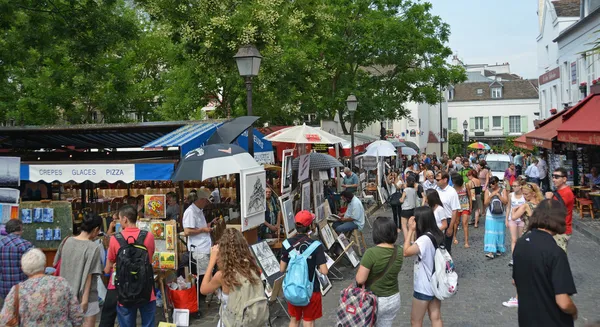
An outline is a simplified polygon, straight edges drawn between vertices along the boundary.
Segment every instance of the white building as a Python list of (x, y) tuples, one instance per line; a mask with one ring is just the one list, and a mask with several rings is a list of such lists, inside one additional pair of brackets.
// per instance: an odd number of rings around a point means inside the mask
[[(593, 44), (599, 40), (600, 36), (597, 32), (600, 28), (600, 0), (581, 0), (580, 5), (580, 15), (579, 20), (563, 30), (554, 40), (558, 48), (558, 57), (556, 61), (560, 68), (560, 90), (557, 90), (558, 103), (562, 103), (566, 106), (573, 106), (586, 96), (593, 81), (600, 77), (600, 55), (589, 51), (593, 46)], [(587, 83), (585, 87), (580, 88), (582, 83)]]
[[(539, 100), (537, 80), (524, 79), (510, 72), (510, 67), (508, 63), (492, 65), (463, 65), (467, 71), (468, 80), (451, 88), (448, 106), (448, 119), (449, 131), (463, 134), (463, 125), (465, 121), (468, 125), (469, 139), (495, 144), (500, 143), (509, 136), (519, 136), (535, 128), (533, 122), (539, 112)], [(455, 62), (462, 64), (460, 60), (455, 57)], [(492, 69), (498, 69), (498, 72)]]
[(537, 39), (537, 56), (539, 81), (540, 111), (540, 119), (548, 118), (551, 114), (549, 110), (553, 109), (562, 110), (564, 104), (571, 101), (562, 101), (561, 75), (562, 75), (559, 59), (559, 53), (558, 44), (554, 42), (560, 33), (579, 20), (580, 16), (580, 0), (562, 0), (558, 1), (540, 0), (538, 12), (540, 27), (540, 33)]

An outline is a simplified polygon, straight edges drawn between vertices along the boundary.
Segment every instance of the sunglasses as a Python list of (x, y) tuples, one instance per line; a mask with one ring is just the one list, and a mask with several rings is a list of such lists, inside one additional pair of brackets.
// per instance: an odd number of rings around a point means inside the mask
[(556, 179), (565, 177), (567, 176), (561, 175), (557, 175), (553, 174), (552, 177), (552, 178)]
[(440, 181), (444, 178), (438, 178), (440, 179), (436, 178), (436, 181)]

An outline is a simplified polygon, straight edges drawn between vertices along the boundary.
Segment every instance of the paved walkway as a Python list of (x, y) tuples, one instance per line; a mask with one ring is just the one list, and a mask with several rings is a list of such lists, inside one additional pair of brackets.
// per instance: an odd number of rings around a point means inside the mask
[[(442, 318), (445, 326), (467, 327), (472, 326), (517, 326), (517, 308), (504, 308), (501, 303), (516, 293), (511, 283), (511, 268), (507, 266), (509, 259), (509, 255), (490, 260), (484, 257), (483, 242), (484, 223), (477, 229), (471, 228), (470, 249), (464, 249), (461, 245), (453, 247), (453, 255), (459, 276), (459, 292), (452, 298), (442, 303)], [(600, 287), (596, 279), (600, 274), (600, 251), (596, 243), (576, 230), (569, 245), (569, 259), (579, 293), (573, 298), (579, 309), (579, 319), (575, 325), (580, 326), (596, 321), (600, 321), (600, 312), (598, 308), (600, 296)], [(399, 278), (400, 290), (402, 300), (395, 326), (410, 326), (410, 316), (413, 279), (413, 258), (407, 258), (404, 262)], [(348, 286), (353, 278), (355, 271), (348, 263), (341, 270), (345, 277), (344, 281), (333, 281), (333, 288), (323, 299), (324, 317), (316, 322), (316, 326), (335, 326), (335, 313), (338, 303), (340, 290)], [(216, 326), (219, 317), (214, 308), (207, 318), (192, 322), (191, 326)], [(274, 322), (273, 326), (288, 326), (287, 318), (277, 318)], [(371, 232), (367, 225), (364, 232), (368, 245), (372, 247)], [(372, 217), (383, 215), (391, 216), (391, 209), (378, 211)], [(507, 232), (506, 245), (509, 249), (510, 236)], [(460, 230), (458, 236), (461, 241), (464, 234)], [(429, 320), (425, 317), (425, 326), (430, 326)], [(273, 307), (272, 314), (276, 311)]]

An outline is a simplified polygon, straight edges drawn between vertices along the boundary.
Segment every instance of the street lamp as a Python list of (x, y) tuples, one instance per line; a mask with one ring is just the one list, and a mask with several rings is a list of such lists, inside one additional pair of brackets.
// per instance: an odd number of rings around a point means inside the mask
[[(252, 116), (252, 78), (258, 76), (260, 66), (262, 57), (257, 48), (253, 45), (245, 45), (240, 48), (234, 57), (237, 65), (240, 76), (244, 77), (246, 86), (247, 96), (247, 115)], [(248, 151), (251, 156), (254, 156), (254, 146), (253, 127), (251, 126), (247, 130), (248, 138)]]
[(352, 94), (348, 96), (346, 100), (347, 108), (351, 115), (351, 124), (350, 128), (351, 138), (351, 169), (354, 170), (354, 157), (355, 153), (354, 144), (354, 114), (357, 108), (358, 102), (356, 97)]
[(464, 132), (463, 130), (464, 142), (464, 150), (465, 158), (467, 155), (467, 151), (468, 133), (468, 123), (466, 120), (463, 122), (463, 126)]

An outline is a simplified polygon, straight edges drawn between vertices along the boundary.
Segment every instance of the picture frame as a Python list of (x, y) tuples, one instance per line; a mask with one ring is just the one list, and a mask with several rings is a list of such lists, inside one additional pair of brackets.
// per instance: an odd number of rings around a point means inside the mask
[(261, 225), (264, 221), (264, 213), (266, 209), (266, 174), (264, 168), (260, 167), (240, 171), (241, 185), (240, 199), (241, 215), (241, 230), (244, 231), (252, 229)]
[(326, 295), (327, 292), (331, 290), (332, 286), (331, 282), (328, 277), (329, 276), (320, 273), (316, 267), (315, 272), (315, 273), (320, 285), (320, 288), (322, 296)]
[(323, 242), (323, 244), (328, 251), (333, 245), (336, 241), (336, 237), (335, 232), (331, 226), (326, 223), (321, 226), (320, 227), (319, 233)]
[(20, 191), (19, 189), (5, 188), (0, 188), (0, 203), (14, 204), (18, 204), (19, 203)]
[(293, 167), (293, 149), (288, 149), (283, 151), (282, 169), (281, 178), (281, 194), (285, 194), (290, 192), (292, 187)]
[(315, 213), (317, 213), (318, 207), (322, 205), (324, 201), (324, 190), (323, 183), (320, 181), (314, 181), (312, 182), (313, 186), (313, 204), (315, 209)]
[(339, 234), (337, 238), (337, 239), (339, 243), (345, 251), (345, 253), (350, 262), (353, 266), (353, 267), (357, 267), (359, 265), (360, 261), (353, 248), (348, 246), (351, 244), (344, 234)]
[(304, 182), (306, 180), (310, 178), (310, 155), (308, 154), (304, 154), (299, 157), (298, 181), (300, 182)]
[(287, 238), (291, 237), (297, 234), (295, 222), (295, 215), (293, 207), (293, 198), (289, 196), (283, 196), (279, 198), (281, 211), (282, 213), (285, 234)]
[(261, 242), (257, 243), (250, 246), (252, 252), (257, 261), (257, 262), (268, 282), (272, 285), (274, 281), (284, 274), (280, 271), (280, 264), (266, 241)]
[(301, 185), (301, 210), (304, 210), (311, 211), (311, 191), (310, 182), (307, 182)]
[(5, 187), (16, 187), (20, 186), (20, 167), (21, 157), (0, 157), (0, 167), (4, 167), (0, 171), (0, 186)]

